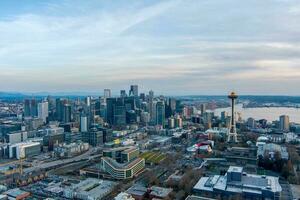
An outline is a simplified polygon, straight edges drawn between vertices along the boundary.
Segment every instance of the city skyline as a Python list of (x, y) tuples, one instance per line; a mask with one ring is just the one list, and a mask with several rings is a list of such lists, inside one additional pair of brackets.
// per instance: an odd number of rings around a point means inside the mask
[(128, 85), (138, 84), (142, 91), (154, 90), (157, 94), (174, 95), (212, 95), (225, 94), (235, 89), (239, 94), (268, 95), (300, 95), (297, 87), (300, 83), (299, 64), (299, 28), (300, 3), (294, 0), (238, 1), (229, 0), (217, 1), (132, 1), (128, 3), (120, 1), (46, 1), (42, 2), (30, 1), (22, 2), (14, 1), (1, 1), (0, 6), (0, 91), (10, 91), (26, 93), (47, 92), (52, 93), (69, 92), (97, 93), (108, 87), (116, 94)]

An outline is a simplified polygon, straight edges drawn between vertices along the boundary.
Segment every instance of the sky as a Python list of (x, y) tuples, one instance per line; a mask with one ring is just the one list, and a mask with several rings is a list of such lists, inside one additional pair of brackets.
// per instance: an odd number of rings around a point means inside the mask
[(119, 93), (120, 89), (129, 89), (129, 84), (138, 84), (141, 91), (155, 90), (156, 94), (177, 95), (222, 95), (234, 90), (241, 94), (266, 95), (300, 95), (300, 0), (143, 0), (116, 0), (112, 1), (102, 0), (0, 0), (0, 91), (8, 91), (32, 93), (37, 92), (84, 92), (103, 93), (103, 88), (111, 88), (113, 93)]

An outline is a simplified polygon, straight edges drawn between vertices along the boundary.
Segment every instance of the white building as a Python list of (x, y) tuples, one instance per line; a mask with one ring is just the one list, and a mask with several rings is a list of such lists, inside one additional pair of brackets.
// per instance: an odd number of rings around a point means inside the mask
[(42, 103), (38, 103), (38, 118), (42, 119), (44, 123), (46, 122), (48, 115), (48, 102), (40, 102)]
[(31, 141), (29, 142), (17, 143), (9, 146), (9, 158), (13, 158), (22, 159), (26, 158), (30, 156), (38, 155), (41, 151), (41, 146), (40, 142), (31, 142)]
[(88, 178), (84, 180), (77, 184), (75, 184), (64, 190), (64, 196), (67, 198), (71, 199), (92, 200), (98, 200), (102, 199), (106, 196), (111, 193), (114, 188), (117, 184), (116, 182), (103, 180), (100, 179)]
[(118, 200), (135, 200), (131, 195), (123, 192), (119, 194), (113, 199)]

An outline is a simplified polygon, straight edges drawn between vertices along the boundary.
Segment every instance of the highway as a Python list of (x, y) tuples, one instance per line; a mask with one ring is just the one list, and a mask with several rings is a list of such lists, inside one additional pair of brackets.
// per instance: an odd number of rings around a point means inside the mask
[(90, 150), (82, 154), (75, 157), (66, 159), (62, 159), (46, 163), (41, 164), (36, 166), (34, 166), (27, 168), (23, 169), (24, 173), (30, 173), (34, 171), (43, 170), (48, 170), (68, 164), (75, 162), (83, 161), (87, 160), (91, 160), (98, 157), (102, 156), (102, 154), (95, 155), (91, 156), (95, 151), (95, 149), (90, 149)]

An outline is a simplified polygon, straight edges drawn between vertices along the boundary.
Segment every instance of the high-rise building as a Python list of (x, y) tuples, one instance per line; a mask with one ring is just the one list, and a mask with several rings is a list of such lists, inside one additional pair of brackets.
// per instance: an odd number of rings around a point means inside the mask
[(25, 99), (24, 104), (24, 116), (27, 117), (31, 116), (31, 108), (30, 99)]
[(86, 142), (93, 146), (98, 146), (102, 144), (103, 144), (103, 132), (98, 130), (96, 129), (98, 128), (94, 128), (90, 129), (90, 130), (86, 132), (82, 132), (81, 134), (83, 142)]
[(68, 104), (68, 100), (67, 99), (57, 98), (56, 101), (56, 119), (59, 121), (63, 121), (63, 117), (64, 107), (65, 104)]
[(156, 125), (159, 125), (164, 126), (165, 120), (165, 106), (164, 101), (160, 101), (156, 103)]
[(228, 116), (228, 113), (226, 111), (222, 111), (224, 112), (221, 112), (221, 121), (224, 122)]
[(175, 119), (175, 127), (178, 128), (182, 128), (183, 124), (182, 122), (182, 118), (178, 115)]
[(104, 89), (104, 98), (111, 98), (111, 90), (109, 89)]
[(289, 131), (289, 116), (285, 115), (281, 115), (283, 116), (280, 116), (279, 122), (279, 126), (280, 130), (285, 131)]
[(248, 127), (254, 129), (252, 128), (256, 128), (256, 123), (255, 119), (250, 117), (249, 119), (248, 117), (247, 124)]
[(46, 123), (48, 115), (49, 115), (49, 111), (48, 102), (42, 102), (38, 103), (38, 118), (42, 119), (44, 123)]
[(62, 120), (64, 123), (68, 123), (71, 122), (71, 105), (69, 104), (65, 104), (63, 107), (63, 116)]
[(149, 107), (150, 121), (156, 121), (154, 120), (155, 118), (154, 111), (154, 107), (153, 103), (154, 99), (154, 93), (151, 89), (149, 92), (149, 96), (148, 97), (149, 101), (148, 103)]
[(114, 110), (113, 114), (114, 116), (113, 125), (125, 125), (126, 123), (126, 109), (124, 101), (124, 98), (117, 98), (116, 103), (114, 105)]
[(38, 116), (37, 101), (34, 99), (32, 99), (31, 102), (31, 116), (35, 117)]
[(133, 96), (138, 97), (139, 96), (138, 89), (138, 85), (131, 85), (130, 87), (129, 96)]
[(111, 125), (125, 125), (126, 123), (126, 111), (125, 98), (108, 98), (107, 101), (107, 109), (106, 116), (107, 122)]
[(34, 99), (25, 99), (24, 104), (24, 116), (27, 117), (34, 117), (38, 116), (37, 105), (37, 101)]
[(126, 91), (125, 90), (121, 90), (120, 93), (120, 97), (125, 98), (123, 97), (127, 97)]
[(201, 110), (201, 115), (203, 116), (206, 111), (206, 104), (201, 104), (200, 108)]
[(80, 118), (80, 132), (87, 132), (88, 130), (88, 120), (87, 116), (82, 115)]
[(91, 104), (91, 96), (89, 96), (85, 98), (86, 107), (87, 105), (89, 107)]

